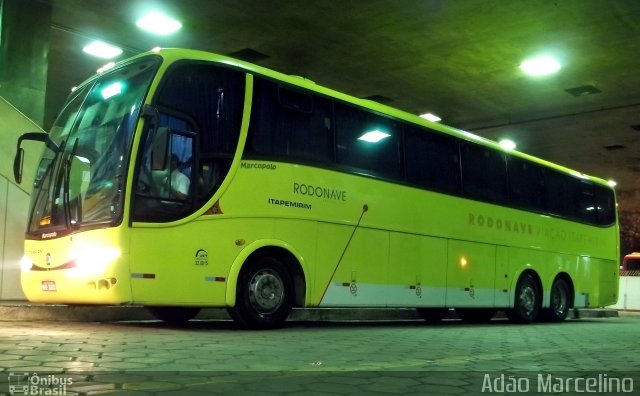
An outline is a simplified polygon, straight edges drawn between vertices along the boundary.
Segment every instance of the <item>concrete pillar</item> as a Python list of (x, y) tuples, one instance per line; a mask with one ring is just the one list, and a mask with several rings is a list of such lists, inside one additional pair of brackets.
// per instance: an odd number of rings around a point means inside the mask
[(48, 66), (49, 40), (51, 23), (51, 7), (49, 3), (35, 0), (0, 0), (0, 95), (39, 125), (42, 126), (44, 121), (45, 100)]

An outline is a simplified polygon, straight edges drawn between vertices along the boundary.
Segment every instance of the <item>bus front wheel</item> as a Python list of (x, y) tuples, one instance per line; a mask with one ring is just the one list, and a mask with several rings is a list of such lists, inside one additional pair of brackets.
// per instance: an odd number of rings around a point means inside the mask
[(284, 323), (292, 308), (294, 292), (292, 278), (285, 264), (278, 258), (267, 256), (262, 256), (251, 260), (241, 272), (238, 280), (236, 292), (236, 305), (228, 309), (229, 313), (236, 323), (243, 327), (255, 329), (268, 329), (278, 327)]
[(516, 286), (514, 307), (506, 311), (507, 317), (512, 321), (518, 323), (530, 323), (534, 321), (538, 315), (540, 309), (541, 297), (540, 290), (534, 276), (528, 273), (524, 273), (520, 278)]

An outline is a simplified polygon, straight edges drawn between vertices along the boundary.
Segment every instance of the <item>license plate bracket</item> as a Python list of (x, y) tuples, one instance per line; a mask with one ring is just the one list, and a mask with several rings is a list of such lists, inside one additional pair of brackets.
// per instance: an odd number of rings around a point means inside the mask
[(47, 292), (53, 292), (57, 291), (56, 286), (56, 284), (54, 280), (43, 280), (42, 283), (42, 291)]

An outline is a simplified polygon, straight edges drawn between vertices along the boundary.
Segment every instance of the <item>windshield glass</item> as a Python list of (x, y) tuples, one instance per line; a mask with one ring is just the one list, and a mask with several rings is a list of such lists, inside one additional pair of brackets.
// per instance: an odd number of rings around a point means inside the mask
[(158, 64), (158, 58), (145, 59), (104, 74), (72, 94), (49, 133), (50, 138), (58, 148), (57, 150), (46, 148), (37, 170), (34, 185), (29, 232), (42, 236), (54, 237), (62, 231), (86, 225), (118, 222), (121, 217), (125, 176), (135, 123), (143, 101)]

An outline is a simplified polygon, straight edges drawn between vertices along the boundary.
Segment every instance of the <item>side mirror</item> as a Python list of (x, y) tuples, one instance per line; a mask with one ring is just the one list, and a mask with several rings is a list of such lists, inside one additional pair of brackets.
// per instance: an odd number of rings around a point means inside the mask
[(23, 140), (27, 140), (44, 142), (47, 147), (48, 148), (57, 153), (59, 148), (49, 137), (47, 133), (43, 132), (29, 132), (25, 133), (18, 138), (16, 154), (13, 165), (14, 177), (17, 183), (20, 184), (22, 180), (22, 173), (24, 157), (24, 149), (21, 148), (21, 144)]
[(22, 175), (24, 155), (24, 149), (19, 147), (17, 150), (14, 160), (13, 168), (14, 176), (16, 183), (20, 184), (22, 180)]

